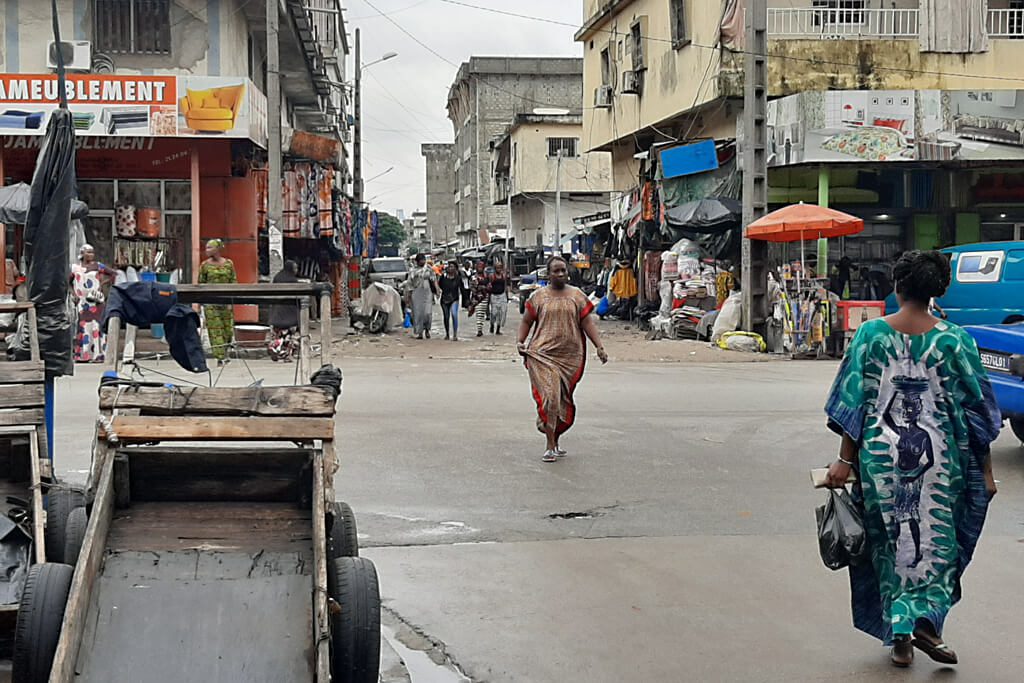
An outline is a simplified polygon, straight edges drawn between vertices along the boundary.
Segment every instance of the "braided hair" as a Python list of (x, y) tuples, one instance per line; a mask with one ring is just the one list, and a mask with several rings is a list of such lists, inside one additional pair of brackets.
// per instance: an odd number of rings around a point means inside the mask
[(893, 271), (896, 291), (904, 300), (926, 305), (934, 298), (942, 296), (946, 291), (951, 281), (951, 268), (948, 258), (939, 251), (922, 251), (917, 250), (904, 253), (897, 262)]

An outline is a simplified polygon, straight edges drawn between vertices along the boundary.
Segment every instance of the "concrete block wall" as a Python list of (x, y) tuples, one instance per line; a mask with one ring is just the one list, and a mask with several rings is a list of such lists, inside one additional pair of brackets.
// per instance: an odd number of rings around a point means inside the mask
[(458, 220), (454, 198), (456, 183), (455, 161), (456, 153), (454, 143), (432, 143), (422, 145), (421, 152), (425, 159), (426, 181), (426, 224), (434, 229), (436, 241), (444, 238), (446, 226), (449, 239), (453, 238), (458, 230)]

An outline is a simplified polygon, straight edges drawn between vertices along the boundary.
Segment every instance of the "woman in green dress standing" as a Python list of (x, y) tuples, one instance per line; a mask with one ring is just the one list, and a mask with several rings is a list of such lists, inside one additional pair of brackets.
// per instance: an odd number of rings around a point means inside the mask
[[(205, 305), (203, 309), (207, 331), (214, 356), (220, 365), (224, 364), (229, 346), (232, 344), (234, 323), (232, 305)], [(224, 244), (221, 239), (210, 239), (206, 245), (207, 258), (201, 265), (199, 275), (199, 284), (228, 284), (238, 282), (233, 262), (222, 255)]]
[(910, 252), (901, 257), (893, 272), (900, 310), (895, 314), (861, 324), (843, 362), (825, 408), (831, 428), (843, 437), (839, 457), (829, 470), (828, 486), (842, 488), (852, 470), (856, 470), (859, 482), (853, 486), (853, 497), (861, 512), (870, 550), (869, 561), (850, 568), (854, 626), (892, 646), (891, 661), (898, 667), (910, 666), (916, 647), (934, 660), (947, 665), (958, 663), (957, 654), (941, 639), (948, 612), (961, 596), (961, 578), (977, 546), (991, 498), (997, 493), (988, 449), (1001, 429), (1001, 416), (974, 340), (963, 330), (929, 314), (929, 301), (943, 295), (951, 280), (950, 262), (940, 252)]

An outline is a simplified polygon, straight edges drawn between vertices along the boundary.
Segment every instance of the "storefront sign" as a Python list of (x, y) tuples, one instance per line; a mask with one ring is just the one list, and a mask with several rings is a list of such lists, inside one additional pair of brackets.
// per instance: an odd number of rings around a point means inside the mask
[(289, 146), (289, 151), (292, 155), (319, 162), (334, 164), (340, 164), (342, 160), (342, 146), (340, 141), (325, 136), (298, 130), (293, 130)]
[[(101, 74), (69, 74), (65, 86), (65, 92), (77, 135), (84, 137), (198, 137), (247, 138), (261, 145), (266, 145), (266, 97), (246, 78), (191, 76), (125, 76)], [(0, 74), (0, 135), (43, 136), (52, 111), (59, 107), (61, 94), (58, 80), (55, 74)]]
[(977, 91), (902, 90), (898, 91), (847, 91), (807, 92), (774, 100), (768, 104), (769, 166), (783, 166), (808, 163), (857, 162), (992, 160), (1024, 160), (1024, 90)]
[(690, 175), (714, 170), (719, 167), (716, 145), (714, 139), (710, 139), (660, 150), (659, 154), (664, 178), (672, 178)]

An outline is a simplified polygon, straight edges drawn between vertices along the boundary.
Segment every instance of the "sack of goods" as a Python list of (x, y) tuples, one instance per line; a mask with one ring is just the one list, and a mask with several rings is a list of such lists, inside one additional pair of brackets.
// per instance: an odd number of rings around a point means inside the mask
[(662, 252), (661, 280), (668, 280), (670, 281), (678, 279), (679, 275), (678, 270), (678, 255), (670, 251)]
[(714, 325), (711, 340), (716, 343), (726, 332), (735, 331), (740, 325), (742, 317), (742, 296), (740, 292), (734, 291), (725, 301)]
[(717, 343), (720, 348), (727, 350), (759, 353), (764, 352), (768, 349), (763, 339), (759, 334), (739, 331), (724, 332)]

